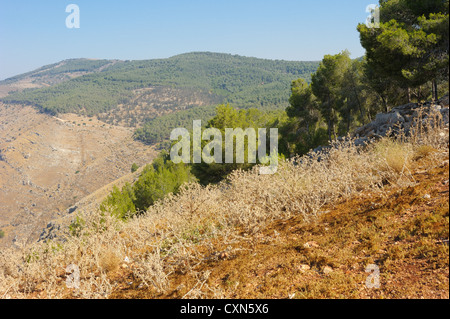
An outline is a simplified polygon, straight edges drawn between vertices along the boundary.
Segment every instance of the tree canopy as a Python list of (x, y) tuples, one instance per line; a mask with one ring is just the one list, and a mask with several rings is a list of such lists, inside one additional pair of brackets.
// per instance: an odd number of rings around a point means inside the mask
[[(378, 78), (387, 83), (407, 89), (417, 88), (431, 81), (433, 87), (432, 94), (433, 98), (437, 100), (437, 82), (448, 77), (449, 65), (448, 53), (449, 42), (449, 4), (448, 0), (432, 0), (428, 1), (412, 0), (382, 0), (380, 4), (380, 20), (379, 27), (369, 27), (364, 24), (359, 24), (358, 28), (362, 45), (366, 50), (367, 65), (373, 77)], [(411, 101), (411, 94), (407, 96)]]

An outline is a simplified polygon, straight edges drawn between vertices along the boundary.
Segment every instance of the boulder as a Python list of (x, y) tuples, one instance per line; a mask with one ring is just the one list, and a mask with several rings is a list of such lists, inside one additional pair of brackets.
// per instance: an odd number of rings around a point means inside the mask
[(69, 214), (71, 214), (76, 211), (78, 207), (76, 205), (74, 206), (69, 208), (67, 212)]
[(412, 128), (419, 118), (423, 120), (424, 124), (428, 122), (430, 117), (435, 118), (437, 116), (442, 119), (444, 125), (448, 127), (449, 119), (449, 109), (448, 105), (449, 99), (448, 94), (437, 101), (436, 103), (429, 101), (425, 103), (409, 103), (394, 108), (388, 113), (381, 113), (377, 115), (374, 121), (356, 129), (352, 135), (361, 144), (368, 141), (361, 140), (361, 138), (366, 138), (370, 140), (376, 138), (386, 136), (390, 129), (395, 133), (402, 130), (407, 136), (411, 134)]
[(385, 113), (381, 113), (377, 114), (375, 121), (376, 126), (381, 126), (387, 124), (403, 123), (405, 120), (401, 114), (397, 111), (393, 111), (395, 112)]
[(442, 108), (439, 110), (442, 117), (444, 123), (449, 123), (449, 108)]
[(380, 136), (386, 136), (388, 131), (393, 129), (393, 125), (389, 124), (383, 124), (377, 128), (377, 130), (376, 134)]
[(60, 233), (61, 229), (61, 225), (56, 223), (57, 222), (51, 222), (49, 223), (48, 223), (46, 228), (43, 229), (39, 237), (38, 242), (45, 242), (49, 240), (52, 240), (57, 238), (63, 241), (65, 240), (63, 238), (59, 238), (58, 234)]

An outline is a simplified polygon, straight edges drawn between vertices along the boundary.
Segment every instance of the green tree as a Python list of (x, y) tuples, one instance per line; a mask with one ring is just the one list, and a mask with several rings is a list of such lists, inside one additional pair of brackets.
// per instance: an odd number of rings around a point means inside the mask
[(316, 99), (312, 92), (311, 86), (304, 79), (299, 79), (292, 82), (291, 87), (291, 95), (289, 99), (290, 106), (286, 110), (287, 115), (290, 117), (295, 117), (301, 120), (300, 125), (305, 127), (305, 132), (310, 140), (315, 131), (316, 126), (320, 118), (320, 114), (318, 112), (318, 107)]
[[(432, 0), (428, 1), (410, 0), (385, 0), (380, 2), (380, 25), (376, 28), (368, 27), (364, 24), (359, 24), (357, 28), (360, 34), (361, 44), (366, 50), (367, 65), (372, 77), (395, 85), (407, 90), (407, 97), (411, 102), (411, 88), (417, 88), (428, 82), (432, 83), (432, 97), (437, 99), (437, 82), (448, 77), (448, 30), (449, 26), (448, 9), (448, 0)], [(380, 93), (380, 86), (375, 88)]]
[(190, 166), (183, 164), (175, 164), (171, 162), (167, 153), (163, 151), (151, 164), (144, 167), (142, 172), (137, 181), (132, 186), (127, 182), (121, 190), (116, 185), (100, 207), (101, 211), (108, 212), (117, 217), (125, 220), (134, 215), (143, 213), (158, 200), (163, 198), (170, 193), (177, 193), (184, 182), (196, 181), (190, 171)]
[(184, 164), (176, 164), (171, 164), (155, 167), (151, 165), (147, 166), (143, 171), (141, 176), (135, 184), (133, 188), (136, 199), (135, 203), (137, 210), (142, 211), (146, 210), (158, 200), (163, 198), (170, 193), (177, 193), (183, 183), (189, 181), (190, 177), (190, 174)]
[(106, 212), (111, 212), (115, 216), (122, 219), (126, 219), (137, 211), (134, 203), (135, 197), (133, 190), (130, 184), (127, 182), (121, 191), (117, 186), (114, 186), (113, 189), (106, 199), (103, 201), (100, 207), (100, 210)]
[(290, 118), (286, 119), (280, 118), (278, 125), (281, 138), (279, 144), (280, 152), (287, 156), (292, 156), (295, 154), (305, 154), (311, 149), (316, 147), (322, 142), (326, 143), (326, 138), (325, 141), (319, 137), (323, 130), (320, 126), (321, 122), (321, 116), (317, 99), (312, 92), (311, 85), (302, 79), (298, 79), (291, 83), (291, 95), (289, 99), (289, 107), (286, 108), (286, 115)]
[(326, 55), (321, 62), (317, 71), (312, 76), (312, 80), (311, 87), (312, 91), (319, 101), (319, 109), (328, 126), (328, 137), (330, 141), (337, 137), (337, 133), (336, 126), (339, 120), (339, 115), (338, 111), (341, 107), (342, 104), (341, 85), (344, 80), (344, 77), (351, 64), (350, 55), (348, 51), (344, 51), (335, 55)]
[[(239, 128), (244, 131), (248, 128), (254, 129), (256, 134), (256, 145), (259, 145), (258, 134), (258, 128), (264, 128), (268, 129), (277, 125), (277, 116), (254, 108), (238, 110), (234, 108), (229, 104), (217, 106), (216, 115), (207, 123), (206, 128), (216, 128), (221, 132), (222, 142), (222, 163), (217, 163), (213, 162), (209, 163), (204, 162), (192, 164), (192, 171), (202, 184), (216, 183), (224, 179), (231, 172), (238, 169), (247, 170), (259, 162), (250, 164), (248, 150), (248, 137), (244, 136), (244, 163), (237, 163), (236, 156), (236, 137), (233, 138), (233, 163), (226, 163), (225, 140), (227, 128), (234, 129)], [(267, 129), (266, 150), (269, 150), (269, 132)], [(208, 141), (202, 141), (201, 150), (210, 142)]]

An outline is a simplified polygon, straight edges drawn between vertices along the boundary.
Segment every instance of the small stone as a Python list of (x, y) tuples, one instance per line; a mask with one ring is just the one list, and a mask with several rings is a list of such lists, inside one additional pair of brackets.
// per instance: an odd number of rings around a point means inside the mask
[(326, 265), (323, 269), (323, 273), (325, 274), (329, 274), (333, 272), (333, 269), (331, 267), (327, 266)]
[(311, 267), (309, 265), (305, 264), (301, 264), (300, 266), (299, 264), (299, 270), (303, 272), (309, 270), (310, 270)]
[(423, 199), (429, 199), (432, 197), (428, 194), (425, 194), (423, 197)]
[(228, 258), (228, 254), (226, 252), (222, 252), (219, 256), (219, 259), (223, 259), (221, 260)]
[(302, 246), (307, 249), (319, 247), (319, 246), (315, 241), (311, 241), (306, 243)]

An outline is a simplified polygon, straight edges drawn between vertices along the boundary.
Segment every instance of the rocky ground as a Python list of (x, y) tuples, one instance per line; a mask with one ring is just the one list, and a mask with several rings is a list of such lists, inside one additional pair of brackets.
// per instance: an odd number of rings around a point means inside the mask
[(357, 138), (356, 143), (361, 144), (368, 141), (373, 138), (382, 137), (391, 134), (397, 134), (401, 132), (408, 137), (412, 133), (411, 129), (418, 120), (426, 122), (429, 117), (434, 117), (438, 121), (442, 121), (448, 130), (449, 116), (449, 98), (448, 94), (435, 102), (417, 103), (411, 103), (396, 107), (387, 113), (379, 113), (376, 117), (374, 121), (357, 129), (352, 135)]

